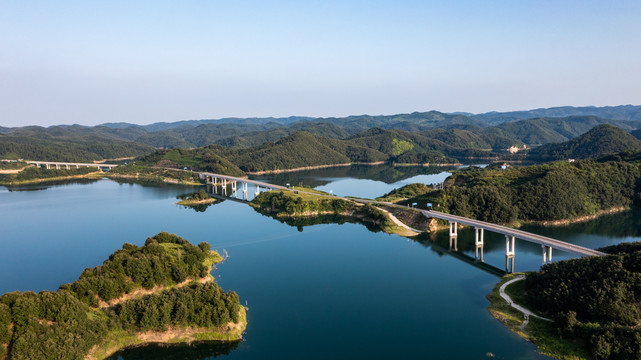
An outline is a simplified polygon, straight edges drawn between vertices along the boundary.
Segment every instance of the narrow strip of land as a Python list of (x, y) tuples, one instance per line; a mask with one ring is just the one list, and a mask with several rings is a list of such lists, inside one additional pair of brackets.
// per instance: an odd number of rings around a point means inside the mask
[(511, 284), (515, 282), (520, 281), (525, 279), (525, 275), (520, 275), (506, 282), (500, 287), (499, 291), (500, 295), (510, 306), (523, 313), (525, 321), (523, 322), (522, 326), (527, 325), (530, 316), (547, 321), (552, 321), (551, 319), (545, 318), (535, 314), (530, 310), (519, 305), (515, 303), (511, 298), (505, 291), (506, 287)]

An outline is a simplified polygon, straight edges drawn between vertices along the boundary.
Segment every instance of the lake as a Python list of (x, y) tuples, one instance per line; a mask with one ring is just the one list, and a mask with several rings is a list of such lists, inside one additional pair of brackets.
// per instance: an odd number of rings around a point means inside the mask
[[(195, 244), (206, 240), (215, 249), (229, 252), (230, 258), (211, 272), (223, 288), (236, 291), (248, 309), (248, 325), (244, 340), (235, 344), (210, 343), (168, 346), (146, 346), (118, 353), (111, 359), (209, 359), (215, 357), (234, 359), (314, 359), (391, 358), (486, 359), (489, 352), (497, 359), (541, 359), (534, 346), (508, 330), (489, 314), (485, 295), (492, 290), (505, 263), (505, 239), (501, 235), (486, 233), (485, 266), (474, 262), (473, 231), (466, 229), (459, 232), (458, 253), (449, 252), (447, 233), (431, 240), (424, 237), (415, 240), (368, 230), (364, 225), (348, 223), (293, 227), (257, 213), (246, 204), (225, 201), (198, 212), (175, 204), (177, 195), (194, 191), (193, 187), (141, 185), (105, 180), (91, 182), (22, 187), (11, 189), (0, 187), (0, 292), (55, 290), (60, 284), (75, 281), (84, 268), (98, 266), (125, 242), (142, 245), (147, 237), (166, 231), (177, 234)], [(416, 182), (435, 183), (443, 181), (448, 174), (444, 169), (380, 167), (326, 169), (262, 177), (281, 184), (303, 184), (341, 195), (376, 197), (406, 183)], [(526, 230), (594, 248), (620, 242), (641, 240), (639, 213), (628, 212), (608, 216), (588, 223), (559, 228), (530, 227)], [(535, 270), (541, 266), (541, 247), (517, 240), (516, 271)], [(554, 252), (554, 260), (571, 257), (567, 254)]]

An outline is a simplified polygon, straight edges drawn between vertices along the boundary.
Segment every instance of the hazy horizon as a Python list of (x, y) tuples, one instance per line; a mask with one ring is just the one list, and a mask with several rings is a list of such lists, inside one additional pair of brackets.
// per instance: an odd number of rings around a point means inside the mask
[[(258, 116), (240, 117), (236, 116), (218, 117), (213, 117), (197, 119), (179, 119), (171, 121), (151, 121), (143, 123), (129, 122), (124, 121), (116, 122), (105, 122), (97, 124), (64, 123), (40, 125), (36, 124), (30, 124), (14, 126), (7, 126), (0, 124), (2, 126), (10, 128), (12, 127), (35, 126), (49, 127), (54, 126), (72, 126), (76, 125), (92, 127), (107, 124), (114, 124), (123, 123), (141, 126), (149, 125), (157, 123), (173, 123), (185, 121), (217, 121), (227, 119), (265, 119), (272, 118), (276, 119), (281, 118), (299, 117), (304, 118), (316, 118), (320, 119), (327, 118), (342, 118), (356, 116), (370, 116), (374, 117), (379, 116), (388, 116), (404, 114), (409, 114), (417, 112), (421, 113), (426, 112), (435, 111), (447, 114), (460, 114), (464, 113), (473, 115), (477, 115), (495, 112), (501, 113), (508, 112), (512, 112), (529, 111), (554, 108), (573, 107), (577, 108), (584, 107), (596, 107), (592, 105), (575, 106), (568, 105), (566, 106), (552, 107), (546, 108), (524, 109), (520, 109), (501, 111), (492, 111), (481, 113), (472, 113), (459, 111), (449, 112), (444, 112), (437, 110), (414, 111), (408, 112), (409, 111), (390, 114), (352, 114), (340, 116), (320, 116), (298, 115), (276, 116)], [(629, 104), (621, 104), (619, 105), (605, 105), (602, 107), (635, 106), (641, 106), (641, 105)]]
[(483, 2), (379, 1), (271, 2), (249, 1), (241, 3), (202, 0), (185, 3), (162, 1), (133, 3), (119, 0), (102, 3), (67, 1), (0, 2), (0, 126), (75, 124), (91, 126), (112, 121), (142, 124), (198, 119), (307, 116), (314, 117), (342, 117), (357, 114), (392, 114), (428, 111), (486, 113), (566, 106), (611, 106), (640, 103), (641, 83), (641, 48), (639, 44), (641, 3), (637, 1), (602, 2), (598, 1), (491, 1)]

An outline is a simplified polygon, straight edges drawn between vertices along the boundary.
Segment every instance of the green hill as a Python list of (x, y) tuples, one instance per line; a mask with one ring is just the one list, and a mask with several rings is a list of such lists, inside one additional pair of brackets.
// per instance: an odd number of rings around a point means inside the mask
[(297, 168), (301, 167), (348, 163), (354, 161), (378, 161), (385, 160), (386, 156), (368, 148), (355, 146), (344, 141), (324, 138), (305, 132), (297, 132), (278, 141), (244, 149), (236, 150), (232, 149), (222, 152), (228, 159), (245, 171), (258, 171)]
[(593, 116), (572, 116), (563, 118), (537, 118), (504, 123), (495, 128), (502, 130), (504, 135), (513, 138), (531, 146), (567, 141), (588, 131), (597, 125), (606, 124), (610, 124), (628, 131), (641, 127), (641, 123), (605, 119)]
[(603, 155), (628, 151), (641, 150), (641, 141), (637, 139), (629, 133), (621, 129), (611, 125), (604, 124), (595, 127), (586, 133), (569, 141), (556, 144), (547, 144), (531, 150), (528, 157), (535, 160), (542, 160), (546, 161), (572, 158), (576, 158), (580, 159), (598, 157)]
[(189, 150), (177, 149), (159, 150), (151, 154), (145, 155), (126, 165), (119, 166), (113, 169), (111, 173), (118, 174), (136, 174), (140, 173), (151, 174), (158, 174), (158, 170), (162, 168), (184, 169), (197, 170), (242, 177), (246, 174), (237, 166), (226, 158), (220, 155), (222, 151), (222, 147), (215, 145)]
[(96, 136), (67, 136), (63, 137), (43, 136), (15, 136), (8, 135), (0, 137), (0, 158), (22, 158), (32, 160), (57, 161), (90, 162), (97, 160), (137, 156), (148, 153), (154, 150), (151, 146), (120, 140), (103, 138)]

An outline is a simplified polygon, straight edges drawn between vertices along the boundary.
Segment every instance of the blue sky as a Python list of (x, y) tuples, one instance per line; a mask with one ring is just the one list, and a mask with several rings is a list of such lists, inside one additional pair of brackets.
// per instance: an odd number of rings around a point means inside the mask
[(388, 114), (418, 111), (469, 112), (504, 111), (557, 106), (641, 104), (641, 1), (352, 1), (36, 1), (0, 0), (0, 126), (48, 125), (77, 123), (87, 125), (121, 121), (143, 124), (161, 121), (226, 117), (307, 116), (343, 116), (355, 114)]

